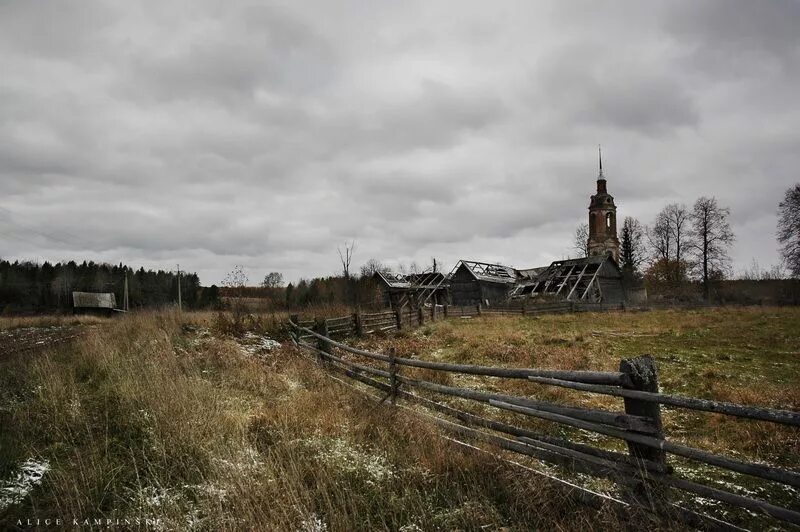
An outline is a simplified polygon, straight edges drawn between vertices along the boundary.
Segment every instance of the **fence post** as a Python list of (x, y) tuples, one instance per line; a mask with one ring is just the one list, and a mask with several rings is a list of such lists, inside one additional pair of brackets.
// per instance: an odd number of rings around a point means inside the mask
[(522, 307), (521, 312), (523, 316), (527, 315), (527, 297), (525, 297), (522, 301)]
[[(325, 337), (328, 337), (328, 329), (327, 320), (323, 318), (315, 318), (316, 330), (317, 333)], [(330, 343), (326, 340), (318, 339), (318, 347), (320, 350), (330, 354), (332, 351), (332, 347)], [(319, 357), (319, 361), (324, 364), (326, 360), (320, 353)]]
[(418, 317), (417, 315), (418, 321), (418, 325), (421, 326), (424, 324), (424, 310), (421, 306), (417, 311)]
[(432, 323), (436, 321), (436, 303), (434, 302), (431, 307), (430, 318)]
[[(630, 389), (658, 393), (658, 374), (654, 359), (650, 356), (646, 355), (630, 359), (623, 359), (620, 363), (620, 371), (628, 376), (630, 382), (624, 387)], [(624, 397), (625, 413), (632, 415), (649, 417), (653, 420), (657, 429), (656, 434), (650, 434), (660, 439), (664, 438), (660, 407), (659, 403), (647, 402)], [(644, 446), (628, 441), (629, 452), (634, 458), (645, 459), (662, 464), (666, 464), (666, 453), (662, 450)]]
[(480, 316), (482, 315), (482, 307), (481, 303), (478, 303), (476, 307), (477, 311), (477, 315)]
[(363, 328), (363, 324), (361, 316), (360, 309), (357, 308), (353, 315), (353, 319), (356, 336), (362, 337), (364, 333)]
[(397, 387), (397, 383), (396, 374), (397, 370), (396, 359), (396, 352), (394, 347), (390, 347), (388, 352), (389, 360), (390, 385), (391, 389), (390, 396), (390, 400), (393, 405), (396, 403)]
[(443, 315), (445, 319), (448, 317), (448, 306), (449, 305), (445, 304), (443, 306)]
[[(290, 327), (290, 333), (295, 343), (298, 343), (300, 339), (300, 331), (294, 327)], [(299, 327), (299, 315), (293, 313), (290, 317), (290, 321)]]
[(396, 327), (397, 331), (401, 331), (402, 329), (402, 313), (401, 309), (396, 309), (395, 312)]

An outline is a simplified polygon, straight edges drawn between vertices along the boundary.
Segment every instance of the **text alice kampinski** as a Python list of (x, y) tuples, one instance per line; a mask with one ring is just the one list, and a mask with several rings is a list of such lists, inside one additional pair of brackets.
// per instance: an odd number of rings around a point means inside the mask
[(162, 518), (120, 518), (116, 519), (100, 518), (72, 518), (68, 519), (58, 518), (41, 518), (29, 519), (17, 519), (16, 524), (19, 527), (59, 527), (68, 526), (79, 527), (102, 526), (106, 527), (123, 526), (134, 526), (155, 527), (163, 525)]

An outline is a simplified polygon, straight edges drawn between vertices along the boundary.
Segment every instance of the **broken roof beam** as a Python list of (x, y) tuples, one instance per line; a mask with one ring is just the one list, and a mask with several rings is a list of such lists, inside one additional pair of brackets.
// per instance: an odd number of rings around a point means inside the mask
[(578, 286), (586, 271), (589, 265), (588, 261), (584, 266), (579, 275), (576, 281), (566, 298), (568, 300), (570, 299)]
[(572, 265), (569, 269), (558, 289), (554, 295), (558, 295), (566, 284), (572, 273), (575, 268), (575, 265)]

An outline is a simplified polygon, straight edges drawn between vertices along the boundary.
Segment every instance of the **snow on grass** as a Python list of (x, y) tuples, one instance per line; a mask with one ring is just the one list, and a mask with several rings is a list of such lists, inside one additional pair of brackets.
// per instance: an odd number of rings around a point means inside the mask
[(240, 343), (240, 345), (246, 354), (258, 356), (272, 351), (282, 346), (279, 342), (265, 335), (258, 335), (248, 331), (244, 335)]
[(224, 468), (231, 472), (238, 473), (251, 473), (261, 468), (263, 462), (260, 458), (259, 452), (251, 447), (247, 447), (239, 453), (232, 459), (218, 458), (213, 459)]
[(305, 445), (315, 452), (318, 460), (341, 471), (366, 478), (366, 483), (372, 485), (381, 484), (395, 477), (395, 472), (384, 454), (372, 454), (366, 448), (342, 438), (324, 437), (318, 434), (313, 437), (297, 441), (302, 445)]
[(40, 484), (44, 475), (50, 468), (49, 462), (45, 460), (38, 462), (32, 458), (20, 465), (19, 471), (15, 476), (7, 481), (0, 482), (0, 511), (19, 503), (34, 489), (34, 487)]
[(327, 523), (317, 514), (312, 512), (302, 519), (301, 520), (298, 532), (327, 532), (328, 528)]

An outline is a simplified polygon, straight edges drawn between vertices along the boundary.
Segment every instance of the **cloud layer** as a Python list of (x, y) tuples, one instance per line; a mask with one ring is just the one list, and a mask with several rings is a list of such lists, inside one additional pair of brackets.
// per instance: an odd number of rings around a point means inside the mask
[(451, 265), (460, 257), (536, 266), (569, 254), (575, 225), (583, 221), (596, 174), (596, 145), (602, 142), (610, 192), (616, 196), (620, 216), (634, 216), (648, 223), (667, 202), (692, 203), (699, 195), (713, 195), (730, 208), (737, 241), (732, 253), (739, 270), (755, 258), (764, 266), (777, 262), (774, 213), (784, 190), (797, 181), (800, 162), (800, 114), (795, 92), (800, 83), (800, 7), (791, 0), (757, 4), (748, 1), (580, 2), (505, 2), (490, 7), (484, 2), (340, 2), (251, 4), (235, 2), (189, 1), (139, 6), (129, 2), (16, 1), (0, 5), (0, 257), (51, 260), (84, 257), (166, 268), (178, 263), (199, 273), (204, 283), (219, 282), (234, 264), (244, 264), (253, 282), (276, 269), (289, 279), (333, 273), (338, 267), (337, 246), (356, 239), (358, 264), (372, 257), (391, 263), (437, 259)]

